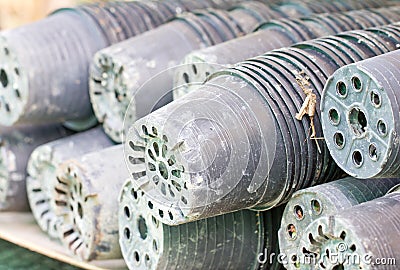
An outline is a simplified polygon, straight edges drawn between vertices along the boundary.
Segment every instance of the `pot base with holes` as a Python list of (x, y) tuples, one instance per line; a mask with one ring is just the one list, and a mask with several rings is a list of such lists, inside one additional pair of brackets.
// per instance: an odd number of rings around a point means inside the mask
[(400, 210), (400, 193), (395, 192), (377, 199), (358, 205), (334, 215), (320, 218), (313, 222), (306, 230), (301, 238), (300, 245), (297, 255), (298, 261), (298, 265), (300, 269), (313, 269), (317, 268), (330, 269), (358, 269), (367, 270), (382, 267), (382, 269), (397, 269), (396, 262), (400, 253), (400, 233), (397, 223), (398, 218), (396, 213)]
[(29, 207), (26, 188), (27, 167), (28, 159), (35, 148), (42, 144), (70, 135), (72, 133), (59, 125), (50, 125), (48, 126), (28, 126), (9, 128), (2, 127), (2, 131), (0, 131), (0, 211), (29, 211)]
[[(357, 179), (349, 177), (344, 179), (298, 191), (292, 197), (286, 206), (279, 232), (279, 245), (281, 253), (286, 254), (290, 257), (295, 256), (301, 248), (300, 243), (308, 228), (314, 221), (322, 217), (330, 216), (347, 210), (354, 206), (377, 198), (383, 196), (392, 188), (400, 183), (400, 179)], [(295, 263), (285, 265), (286, 269), (294, 270), (298, 269)]]
[[(119, 200), (120, 204), (119, 213), (119, 240), (123, 255), (130, 269), (171, 269), (175, 267), (191, 269), (244, 269), (251, 270), (259, 269), (258, 256), (263, 251), (266, 235), (264, 231), (271, 229), (264, 227), (263, 214), (246, 210), (217, 217), (176, 226), (164, 225), (153, 216), (151, 201), (143, 197), (143, 192), (135, 190), (130, 179), (128, 180), (122, 189)], [(246, 250), (246, 256), (237, 256), (239, 250)]]
[(128, 176), (125, 163), (123, 159), (121, 146), (114, 146), (108, 148), (87, 154), (80, 157), (63, 162), (57, 169), (57, 182), (52, 200), (55, 202), (55, 213), (62, 223), (60, 227), (60, 237), (62, 242), (72, 255), (86, 261), (112, 259), (117, 259), (121, 257), (120, 249), (118, 243), (118, 221), (116, 213), (118, 209), (118, 195), (124, 181)]
[(326, 86), (322, 103), (322, 122), (324, 127), (327, 144), (333, 157), (341, 168), (349, 174), (358, 178), (387, 177), (395, 177), (400, 175), (398, 163), (400, 156), (397, 151), (398, 145), (397, 141), (399, 132), (398, 115), (400, 108), (397, 100), (400, 95), (398, 90), (399, 84), (397, 80), (389, 80), (388, 78), (400, 78), (400, 73), (396, 71), (400, 64), (400, 55), (397, 51), (363, 61), (340, 69), (331, 77)]
[(36, 148), (31, 155), (27, 166), (28, 176), (26, 182), (28, 198), (32, 212), (41, 229), (46, 232), (53, 238), (59, 238), (60, 234), (59, 229), (62, 223), (61, 219), (57, 218), (54, 212), (55, 207), (55, 203), (52, 199), (55, 185), (57, 184), (56, 171), (57, 167), (64, 161), (81, 155), (108, 147), (114, 145), (111, 141), (99, 127), (94, 129), (51, 142)]

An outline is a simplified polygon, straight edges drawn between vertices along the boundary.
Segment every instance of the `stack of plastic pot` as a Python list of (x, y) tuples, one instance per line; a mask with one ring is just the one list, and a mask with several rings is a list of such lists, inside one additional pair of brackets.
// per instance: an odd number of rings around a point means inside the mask
[(121, 251), (118, 242), (118, 217), (116, 213), (118, 212), (118, 196), (128, 174), (122, 153), (123, 148), (120, 144), (105, 149), (90, 153), (65, 161), (59, 165), (56, 172), (58, 181), (54, 188), (55, 191), (53, 197), (56, 206), (54, 210), (55, 215), (61, 219), (61, 223), (59, 229), (61, 241), (69, 252), (84, 261), (117, 259), (121, 258)]
[(400, 233), (398, 225), (399, 221), (398, 214), (400, 210), (400, 194), (398, 190), (377, 199), (358, 205), (332, 216), (328, 216), (320, 218), (313, 222), (307, 229), (300, 241), (300, 248), (297, 256), (305, 262), (299, 265), (301, 269), (314, 269), (317, 267), (325, 269), (344, 269), (348, 268), (369, 270), (372, 269), (398, 269), (397, 262), (400, 251)]
[(48, 233), (49, 237), (57, 239), (60, 238), (60, 227), (62, 226), (63, 220), (55, 215), (56, 204), (54, 198), (55, 188), (59, 183), (56, 174), (56, 170), (62, 162), (88, 153), (97, 151), (113, 145), (113, 143), (99, 127), (70, 136), (66, 137), (41, 145), (34, 150), (30, 156), (27, 169), (28, 175), (26, 182), (26, 188), (30, 206), (33, 214), (37, 222), (42, 230)]
[[(217, 11), (199, 12), (184, 15), (157, 29), (140, 36), (115, 45), (100, 51), (96, 54), (91, 73), (91, 80), (90, 95), (96, 117), (103, 124), (105, 132), (116, 142), (123, 142), (126, 132), (124, 125), (129, 125), (158, 108), (172, 101), (173, 74), (177, 64), (183, 60), (184, 56), (192, 51), (217, 44), (237, 37), (250, 32), (262, 22), (281, 17), (296, 17), (308, 15), (312, 13), (333, 12), (369, 7), (378, 7), (389, 3), (350, 1), (321, 2), (317, 1), (301, 2), (293, 2), (270, 7), (259, 2), (244, 2), (244, 3), (228, 12)], [(131, 110), (127, 112), (129, 103), (133, 103)], [(142, 88), (147, 81), (151, 83)], [(198, 71), (193, 69), (194, 74)]]
[(286, 206), (283, 216), (280, 230), (279, 231), (279, 245), (281, 254), (285, 254), (287, 261), (284, 265), (286, 269), (296, 270), (303, 264), (305, 264), (305, 260), (299, 256), (302, 252), (302, 239), (308, 237), (307, 232), (310, 225), (316, 220), (322, 217), (328, 217), (348, 210), (357, 205), (383, 196), (392, 188), (400, 183), (400, 179), (357, 179), (349, 177), (344, 179), (302, 190), (295, 193)]
[(174, 225), (244, 209), (266, 210), (286, 202), (295, 191), (315, 185), (341, 178), (344, 174), (334, 163), (323, 140), (318, 106), (324, 85), (330, 75), (342, 66), (395, 50), (399, 47), (399, 24), (347, 32), (301, 43), (256, 57), (236, 65), (232, 68), (213, 74), (203, 87), (173, 102), (137, 121), (131, 128), (125, 144), (125, 155), (132, 178), (133, 185), (142, 191), (152, 203), (154, 216), (164, 223)]
[(41, 126), (27, 126), (10, 128), (1, 127), (0, 138), (0, 212), (9, 211), (29, 211), (29, 207), (26, 189), (27, 166), (28, 160), (33, 150), (38, 146), (44, 143), (63, 137), (73, 133), (59, 125)]
[(2, 60), (0, 67), (0, 82), (3, 89), (1, 92), (0, 125), (10, 126), (19, 124), (60, 123), (65, 122), (68, 127), (78, 130), (86, 129), (97, 123), (93, 114), (89, 98), (88, 90), (89, 64), (97, 51), (103, 48), (154, 28), (174, 17), (178, 13), (189, 10), (215, 6), (212, 1), (187, 1), (169, 0), (167, 1), (147, 1), (117, 2), (102, 4), (85, 5), (75, 8), (58, 10), (47, 18), (15, 29), (3, 31), (0, 36), (0, 53)]
[(219, 70), (263, 53), (299, 42), (351, 30), (362, 29), (397, 22), (399, 19), (400, 9), (397, 7), (389, 7), (387, 8), (349, 11), (344, 13), (333, 13), (317, 14), (297, 19), (286, 19), (274, 20), (261, 24), (254, 33), (229, 41), (213, 46), (196, 51), (187, 55), (182, 63), (182, 67), (177, 70), (174, 79), (173, 94), (175, 99), (180, 97), (189, 92), (199, 88), (209, 75)]
[[(119, 220), (119, 239), (123, 255), (130, 269), (169, 269), (173, 268), (184, 269), (263, 269), (261, 254), (277, 252), (277, 231), (281, 218), (282, 212), (280, 208), (262, 213), (246, 210), (201, 220), (177, 226), (170, 226), (160, 223), (153, 215), (151, 208), (151, 202), (144, 197), (142, 192), (136, 190), (129, 179), (123, 187), (120, 197)], [(266, 269), (279, 269), (279, 264), (273, 264), (265, 263)]]

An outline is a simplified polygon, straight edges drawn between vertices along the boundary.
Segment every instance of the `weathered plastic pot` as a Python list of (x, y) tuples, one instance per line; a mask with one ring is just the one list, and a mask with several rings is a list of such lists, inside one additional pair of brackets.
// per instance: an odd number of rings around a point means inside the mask
[(60, 226), (61, 240), (71, 254), (85, 261), (97, 260), (114, 259), (121, 258), (121, 253), (118, 241), (118, 196), (125, 180), (128, 176), (128, 172), (123, 157), (123, 148), (119, 145), (85, 155), (62, 163), (57, 170), (58, 183), (55, 187), (54, 196), (54, 200), (57, 206), (55, 213), (58, 217), (62, 219), (62, 226)]
[(174, 79), (173, 95), (175, 100), (187, 93), (198, 89), (210, 74), (229, 66), (272, 50), (288, 46), (295, 43), (315, 38), (334, 34), (345, 31), (367, 28), (397, 22), (400, 18), (400, 9), (395, 7), (375, 9), (350, 11), (342, 13), (331, 13), (317, 14), (297, 19), (287, 19), (273, 20), (262, 24), (258, 27), (257, 31), (251, 34), (219, 44), (193, 52), (187, 55), (182, 62), (182, 67), (175, 72)]
[(67, 136), (72, 133), (59, 125), (52, 125), (48, 126), (29, 126), (14, 128), (9, 128), (1, 127), (0, 138), (0, 211), (29, 211), (29, 207), (26, 189), (27, 166), (28, 160), (33, 150), (38, 146), (44, 143)]
[(398, 269), (397, 262), (399, 258), (400, 250), (400, 232), (397, 225), (398, 221), (398, 216), (397, 214), (400, 209), (400, 193), (394, 192), (383, 197), (361, 204), (335, 215), (318, 219), (311, 224), (301, 239), (301, 248), (298, 254), (299, 261), (305, 261), (299, 265), (301, 269), (314, 269), (318, 268), (331, 269), (389, 269)]
[[(279, 223), (282, 210), (262, 213), (245, 210), (177, 226), (170, 226), (160, 223), (153, 215), (151, 202), (146, 199), (141, 192), (136, 190), (130, 180), (125, 183), (120, 196), (119, 221), (120, 243), (123, 255), (130, 269), (169, 269), (173, 268), (184, 269), (264, 269), (262, 254), (267, 253), (277, 252), (276, 223)], [(266, 269), (272, 269), (270, 264), (265, 263)], [(276, 263), (275, 267), (279, 267)]]
[(95, 53), (103, 48), (154, 28), (174, 17), (176, 14), (191, 8), (195, 9), (213, 6), (212, 2), (204, 1), (179, 1), (150, 1), (145, 2), (133, 1), (101, 4), (83, 5), (73, 9), (60, 9), (43, 20), (0, 33), (0, 53), (2, 60), (0, 67), (0, 85), (1, 90), (0, 124), (7, 126), (19, 124), (45, 124), (66, 122), (66, 126), (79, 131), (94, 126), (97, 122), (91, 107), (88, 91), (89, 65)]
[[(164, 71), (179, 64), (186, 54), (192, 51), (217, 44), (243, 35), (250, 32), (261, 22), (266, 20), (272, 16), (281, 17), (280, 13), (274, 12), (264, 4), (250, 1), (244, 3), (228, 12), (220, 10), (214, 10), (198, 11), (181, 15), (174, 20), (152, 31), (99, 51), (95, 56), (91, 71), (90, 90), (90, 95), (94, 111), (98, 119), (103, 125), (106, 133), (116, 142), (123, 142), (126, 133), (124, 127), (154, 110), (172, 101), (173, 71)], [(145, 84), (149, 81), (154, 84), (149, 88)], [(158, 79), (152, 78), (161, 73)], [(126, 112), (130, 104), (131, 111)]]
[(333, 158), (343, 170), (357, 178), (369, 178), (396, 177), (400, 175), (398, 134), (400, 130), (399, 125), (399, 107), (398, 103), (399, 91), (398, 92), (400, 74), (397, 69), (400, 65), (400, 55), (397, 51), (353, 64), (342, 68), (333, 74), (326, 85), (321, 105), (322, 121), (325, 131), (327, 144), (332, 153)]
[[(364, 59), (396, 50), (400, 40), (400, 36), (392, 34), (399, 31), (397, 24), (389, 26), (347, 32), (301, 43), (247, 60), (229, 69), (213, 74), (203, 87), (167, 105), (136, 122), (131, 128), (125, 144), (125, 155), (134, 185), (142, 191), (153, 203), (155, 216), (166, 224), (175, 225), (245, 209), (266, 210), (287, 202), (295, 191), (341, 178), (345, 175), (335, 164), (322, 138), (323, 134), (318, 106), (323, 88), (329, 76), (342, 66)], [(298, 118), (303, 111), (309, 114)], [(158, 214), (159, 210), (164, 211), (163, 217)]]
[(56, 206), (53, 197), (54, 188), (57, 184), (56, 169), (63, 161), (105, 148), (114, 144), (102, 130), (100, 127), (94, 129), (63, 138), (58, 140), (47, 143), (36, 148), (30, 156), (27, 169), (28, 175), (26, 182), (27, 193), (31, 209), (34, 216), (41, 229), (46, 232), (53, 238), (60, 238), (59, 228), (62, 220), (56, 217), (54, 210)]
[[(312, 222), (321, 217), (328, 217), (348, 210), (354, 206), (383, 196), (391, 189), (400, 183), (400, 179), (357, 179), (351, 177), (298, 191), (293, 196), (288, 203), (285, 209), (279, 233), (279, 241), (280, 253), (285, 254), (291, 261), (293, 256), (297, 256), (299, 251), (301, 251), (301, 240), (304, 236)], [(298, 269), (299, 261), (293, 260), (293, 262), (286, 264), (284, 268), (293, 270)]]

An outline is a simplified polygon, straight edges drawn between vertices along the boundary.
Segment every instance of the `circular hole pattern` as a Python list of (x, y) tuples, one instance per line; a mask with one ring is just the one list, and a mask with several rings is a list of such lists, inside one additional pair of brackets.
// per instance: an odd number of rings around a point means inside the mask
[(333, 108), (329, 110), (329, 116), (330, 122), (334, 125), (338, 125), (340, 122), (340, 115), (336, 109)]
[(374, 107), (379, 108), (381, 105), (381, 97), (379, 93), (377, 91), (373, 90), (372, 90), (370, 95), (370, 99), (371, 103)]
[(336, 132), (334, 135), (334, 142), (337, 148), (342, 149), (345, 145), (345, 140), (344, 135), (340, 132)]
[(359, 77), (355, 76), (352, 79), (352, 84), (354, 89), (359, 92), (360, 91), (362, 90), (362, 83)]
[(367, 120), (365, 113), (359, 108), (355, 107), (349, 111), (349, 121), (351, 129), (356, 136), (361, 136), (365, 134), (368, 123)]
[(363, 163), (363, 156), (361, 152), (357, 150), (355, 151), (354, 151), (352, 156), (353, 162), (356, 167), (361, 167)]
[(369, 145), (369, 154), (370, 158), (374, 161), (378, 160), (378, 153), (377, 146), (373, 143)]
[(342, 81), (340, 81), (336, 84), (336, 88), (337, 94), (341, 97), (346, 97), (347, 95), (347, 88), (346, 84)]
[(319, 215), (320, 213), (321, 215), (322, 209), (321, 204), (317, 199), (316, 201), (315, 199), (311, 201), (311, 206), (315, 214)]
[(294, 214), (296, 218), (296, 219), (301, 220), (304, 218), (304, 212), (302, 207), (298, 205), (297, 204), (294, 208)]
[(387, 134), (387, 127), (386, 123), (382, 120), (379, 120), (377, 124), (377, 129), (378, 131), (381, 136), (386, 136)]
[(291, 224), (289, 224), (287, 228), (287, 232), (290, 239), (294, 240), (297, 236), (297, 231), (295, 225)]
[(144, 240), (146, 239), (148, 234), (148, 230), (147, 226), (146, 221), (141, 215), (138, 219), (137, 223), (138, 225), (138, 230), (141, 238)]

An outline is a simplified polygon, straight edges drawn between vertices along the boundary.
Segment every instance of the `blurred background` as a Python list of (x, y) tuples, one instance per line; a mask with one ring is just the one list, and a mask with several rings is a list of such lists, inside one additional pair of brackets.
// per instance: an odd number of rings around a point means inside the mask
[(0, 0), (0, 27), (3, 29), (12, 28), (40, 19), (44, 17), (49, 13), (59, 8), (66, 7), (70, 7), (80, 3), (97, 2), (102, 2), (99, 0)]

